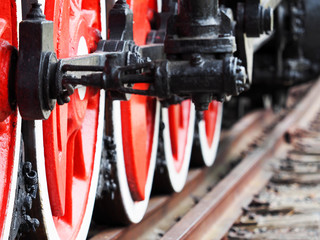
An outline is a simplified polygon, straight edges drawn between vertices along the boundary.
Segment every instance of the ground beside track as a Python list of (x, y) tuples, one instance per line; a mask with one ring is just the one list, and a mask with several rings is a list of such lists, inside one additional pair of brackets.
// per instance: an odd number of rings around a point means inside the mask
[(268, 184), (254, 199), (230, 230), (225, 238), (230, 240), (259, 239), (269, 240), (274, 239), (292, 240), (309, 239), (320, 239), (320, 112), (315, 115), (315, 119), (305, 128), (298, 128), (292, 129), (288, 136), (288, 143), (283, 146), (284, 149), (272, 160), (273, 164), (272, 167), (273, 176)]

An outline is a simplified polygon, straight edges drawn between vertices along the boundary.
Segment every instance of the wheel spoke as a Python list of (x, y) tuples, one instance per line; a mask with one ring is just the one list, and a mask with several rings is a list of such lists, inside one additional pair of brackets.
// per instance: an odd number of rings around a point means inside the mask
[(181, 125), (182, 118), (181, 115), (182, 112), (179, 105), (174, 105), (169, 107), (169, 115), (170, 133), (171, 143), (172, 149), (172, 153), (175, 159), (177, 159), (179, 150), (178, 147), (179, 147), (178, 143), (179, 139), (179, 128)]
[(151, 121), (153, 110), (150, 115), (146, 108), (147, 98), (143, 96), (132, 96), (131, 101), (121, 103), (122, 125), (122, 132), (124, 144), (123, 148), (129, 185), (132, 196), (137, 202), (145, 199), (145, 186), (149, 167), (152, 148), (152, 141), (150, 141), (153, 137), (153, 128), (147, 125), (154, 126), (154, 119)]
[(65, 204), (66, 202), (65, 209), (65, 213), (63, 217), (63, 220), (70, 225), (74, 224), (73, 223), (73, 202), (72, 200), (73, 196), (72, 191), (74, 171), (73, 172), (74, 166), (74, 162), (75, 144), (75, 134), (74, 134), (69, 137), (68, 141), (67, 150), (68, 148), (67, 155), (67, 162), (66, 183), (66, 189)]
[(75, 135), (74, 144), (73, 142), (74, 147), (73, 164), (73, 176), (81, 179), (85, 179), (87, 177), (86, 166), (84, 155), (84, 151), (83, 147), (82, 136), (81, 131), (78, 131)]
[[(100, 163), (102, 134), (97, 131), (102, 131), (101, 123), (103, 125), (104, 103), (100, 97), (105, 95), (99, 91), (89, 87), (76, 90), (68, 104), (61, 106), (56, 106), (49, 119), (44, 121), (42, 125), (47, 184), (52, 215), (48, 215), (48, 211), (44, 210), (44, 222), (48, 223), (46, 231), (59, 234), (53, 238), (67, 239), (84, 238), (90, 222), (93, 206), (98, 176), (98, 168)], [(54, 20), (54, 40), (57, 57), (62, 58), (78, 55), (86, 54), (91, 50), (95, 50), (99, 37), (100, 19), (100, 10), (99, 1), (53, 0), (47, 0), (45, 4), (45, 13), (48, 19)], [(45, 195), (42, 189), (40, 193)], [(103, 108), (101, 112), (100, 106)]]
[(197, 123), (200, 148), (199, 150), (195, 145), (195, 154), (200, 151), (202, 158), (195, 158), (195, 164), (200, 165), (211, 166), (214, 162), (216, 156), (220, 135), (222, 115), (222, 104), (216, 101), (214, 101), (209, 104), (208, 110), (203, 113), (203, 119), (199, 119), (198, 124)]
[(183, 103), (170, 106), (168, 111), (169, 121), (170, 135), (172, 154), (173, 158), (175, 167), (177, 172), (179, 172), (183, 164), (184, 160), (184, 156), (188, 139), (188, 131), (190, 115), (191, 102), (187, 100), (182, 102)]
[(209, 146), (211, 146), (213, 141), (214, 134), (216, 125), (219, 103), (215, 101), (214, 101), (210, 103), (209, 106), (208, 110), (204, 112), (204, 118), (206, 129), (206, 133), (208, 141)]
[(67, 160), (67, 130), (66, 128), (67, 124), (67, 120), (66, 116), (67, 112), (67, 108), (64, 106), (57, 106), (53, 111), (49, 119), (43, 122), (45, 131), (44, 132), (44, 148), (48, 150), (45, 151), (46, 164), (46, 168), (51, 170), (46, 172), (48, 183), (51, 187), (49, 189), (49, 193), (51, 208), (52, 212), (54, 216), (63, 216), (65, 212), (66, 184)]
[(162, 108), (162, 120), (164, 124), (163, 135), (164, 156), (166, 162), (165, 167), (165, 171), (161, 172), (158, 172), (157, 178), (159, 183), (165, 182), (169, 183), (165, 187), (161, 186), (156, 186), (162, 191), (173, 191), (177, 192), (181, 191), (186, 181), (189, 167), (193, 138), (195, 116), (194, 107), (190, 100), (186, 100), (177, 105), (172, 105), (168, 108)]

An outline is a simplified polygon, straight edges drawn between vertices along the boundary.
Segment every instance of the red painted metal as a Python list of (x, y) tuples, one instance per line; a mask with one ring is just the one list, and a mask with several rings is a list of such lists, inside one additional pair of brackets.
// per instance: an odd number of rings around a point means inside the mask
[[(1, 103), (0, 116), (0, 121), (4, 121), (13, 111), (10, 106), (9, 101), (9, 95), (8, 86), (9, 74), (8, 76), (10, 61), (11, 53), (13, 49), (12, 45), (7, 41), (5, 41), (2, 37), (0, 40), (0, 72), (1, 70), (0, 78), (0, 82), (1, 86), (5, 86), (0, 88), (0, 99)], [(0, 26), (0, 31), (2, 30), (1, 27), (5, 28), (5, 26)]]
[[(99, 90), (87, 87), (83, 100), (79, 94), (77, 89), (72, 96), (69, 104), (62, 106), (56, 106), (49, 119), (43, 122), (43, 135), (45, 159), (46, 172), (50, 202), (54, 222), (61, 239), (70, 239), (79, 231), (84, 215), (89, 192), (93, 168), (97, 135), (99, 104)], [(77, 55), (80, 39), (84, 38), (89, 51), (90, 52), (94, 51), (99, 40), (99, 30), (101, 29), (99, 1), (71, 0), (47, 0), (45, 6), (45, 14), (48, 20), (54, 20), (54, 41), (58, 59)]]
[(8, 81), (9, 65), (11, 52), (13, 49), (12, 45), (17, 47), (16, 17), (15, 1), (6, 0), (3, 4), (0, 5), (0, 38), (1, 36), (0, 43), (0, 63), (1, 65), (0, 72), (1, 70), (0, 79), (1, 86), (5, 86), (6, 87), (1, 87), (0, 92), (1, 109), (0, 110), (0, 121), (3, 121), (13, 112), (11, 108), (9, 102), (8, 93)]
[[(125, 164), (126, 164), (126, 172), (130, 190), (133, 200), (140, 201), (145, 199), (145, 188), (149, 166), (150, 156), (151, 158), (152, 143), (154, 127), (155, 120), (156, 100), (153, 98), (143, 96), (133, 95), (129, 101), (121, 103), (122, 127), (123, 148)], [(145, 44), (147, 34), (150, 30), (150, 25), (147, 18), (147, 14), (150, 9), (149, 6), (156, 7), (155, 1), (153, 0), (145, 1), (147, 0), (130, 0), (132, 1), (127, 1), (134, 14), (134, 20), (133, 29), (134, 39), (137, 44)], [(147, 87), (147, 85), (141, 84), (140, 85), (136, 84), (136, 88), (142, 89)]]
[(204, 117), (206, 133), (208, 144), (210, 148), (213, 142), (214, 136), (214, 134), (216, 129), (216, 125), (218, 113), (218, 110), (220, 103), (216, 101), (212, 101), (209, 105), (208, 110), (206, 111), (204, 111)]
[(133, 18), (134, 22), (133, 27), (133, 34), (134, 40), (136, 44), (141, 45), (145, 44), (146, 39), (147, 35), (151, 28), (150, 27), (148, 16), (149, 11), (152, 10), (152, 8), (156, 8), (156, 1), (154, 0), (127, 0), (127, 2), (130, 6), (130, 7), (133, 11), (134, 15)]
[(8, 95), (9, 64), (11, 52), (13, 48), (11, 45), (17, 47), (16, 18), (16, 8), (14, 0), (6, 0), (1, 2), (0, 9), (0, 83), (1, 86), (0, 91), (0, 103), (1, 101), (0, 109), (0, 238), (2, 237), (4, 225), (7, 217), (11, 219), (11, 216), (7, 216), (7, 209), (10, 191), (15, 187), (10, 185), (13, 175), (13, 166), (15, 147), (16, 137), (17, 111), (12, 111), (9, 104)]
[(173, 105), (169, 107), (168, 112), (169, 121), (170, 135), (172, 155), (174, 162), (175, 169), (178, 173), (180, 171), (184, 160), (185, 150), (187, 143), (189, 124), (191, 104), (191, 100), (186, 100), (179, 104)]

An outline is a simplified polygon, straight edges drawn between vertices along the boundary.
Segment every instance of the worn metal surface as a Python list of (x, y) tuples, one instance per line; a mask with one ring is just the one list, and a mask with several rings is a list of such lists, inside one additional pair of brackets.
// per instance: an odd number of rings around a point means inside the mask
[(273, 175), (269, 183), (255, 198), (230, 230), (226, 239), (236, 240), (245, 239), (281, 239), (291, 240), (298, 239), (320, 239), (320, 220), (319, 216), (320, 212), (320, 197), (319, 193), (320, 185), (320, 153), (319, 149), (320, 141), (320, 110), (318, 105), (316, 108), (310, 109), (306, 112), (306, 118), (302, 118), (299, 122), (292, 127), (286, 136), (287, 144), (283, 144), (284, 150), (277, 154), (278, 157), (272, 160), (273, 165), (272, 170)]
[[(196, 239), (200, 237), (211, 239), (218, 239), (222, 238), (228, 229), (242, 212), (242, 208), (249, 204), (254, 194), (260, 191), (272, 176), (272, 172), (265, 164), (277, 148), (287, 130), (292, 125), (299, 121), (303, 121), (307, 107), (314, 104), (314, 102), (319, 101), (320, 79), (309, 93), (296, 107), (296, 108), (281, 121), (277, 125), (262, 145), (262, 146), (251, 153), (224, 179), (202, 200), (173, 227), (164, 235), (163, 239)], [(309, 112), (315, 114), (312, 108)]]

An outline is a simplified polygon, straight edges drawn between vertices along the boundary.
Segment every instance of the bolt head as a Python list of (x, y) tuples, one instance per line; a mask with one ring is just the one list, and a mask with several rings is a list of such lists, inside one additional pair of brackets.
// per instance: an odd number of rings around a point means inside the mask
[(191, 60), (190, 61), (193, 66), (195, 66), (199, 65), (203, 62), (202, 59), (201, 55), (199, 54), (194, 54), (191, 56)]

